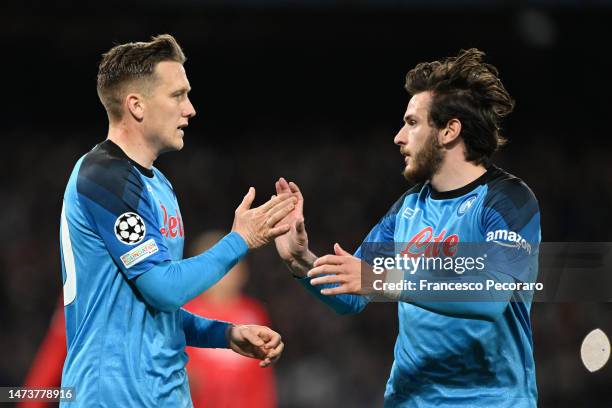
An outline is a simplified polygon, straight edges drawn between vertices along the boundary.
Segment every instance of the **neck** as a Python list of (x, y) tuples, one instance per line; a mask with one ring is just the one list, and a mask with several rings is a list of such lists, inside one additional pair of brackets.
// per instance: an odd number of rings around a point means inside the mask
[(462, 158), (461, 160), (451, 160), (447, 157), (438, 172), (431, 178), (431, 184), (434, 189), (439, 192), (443, 192), (458, 189), (468, 184), (476, 179), (486, 172), (486, 168), (482, 165), (477, 165), (466, 161)]
[(158, 155), (158, 154), (150, 145), (146, 143), (144, 136), (141, 132), (130, 128), (121, 122), (116, 124), (110, 124), (107, 138), (113, 142), (121, 148), (131, 160), (148, 169), (151, 169)]

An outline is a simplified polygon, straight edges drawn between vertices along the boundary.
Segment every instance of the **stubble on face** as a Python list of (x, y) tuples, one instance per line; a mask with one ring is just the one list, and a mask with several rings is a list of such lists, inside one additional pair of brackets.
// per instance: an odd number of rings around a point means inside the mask
[[(408, 182), (412, 184), (417, 184), (429, 180), (437, 173), (441, 166), (444, 158), (445, 153), (441, 145), (437, 139), (437, 131), (434, 129), (429, 135), (422, 148), (417, 151), (410, 154), (410, 162), (403, 171), (403, 175)], [(407, 153), (403, 150), (399, 151), (403, 153)]]

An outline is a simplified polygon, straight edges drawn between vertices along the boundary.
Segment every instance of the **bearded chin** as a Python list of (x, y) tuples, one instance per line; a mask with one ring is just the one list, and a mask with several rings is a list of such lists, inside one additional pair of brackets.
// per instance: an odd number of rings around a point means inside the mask
[(435, 134), (431, 134), (427, 141), (421, 150), (411, 157), (411, 163), (403, 170), (403, 175), (408, 182), (412, 184), (422, 183), (432, 178), (437, 173), (441, 166), (445, 153), (436, 139)]

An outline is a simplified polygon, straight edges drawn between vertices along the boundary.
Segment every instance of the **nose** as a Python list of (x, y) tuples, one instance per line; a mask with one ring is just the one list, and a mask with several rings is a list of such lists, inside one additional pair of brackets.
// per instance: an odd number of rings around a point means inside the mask
[(398, 132), (395, 136), (394, 139), (394, 144), (398, 145), (399, 146), (406, 145), (407, 143), (407, 133), (405, 128), (405, 124)]
[(195, 108), (194, 107), (189, 99), (187, 99), (187, 104), (183, 113), (183, 116), (189, 118), (191, 118), (195, 116), (196, 114)]

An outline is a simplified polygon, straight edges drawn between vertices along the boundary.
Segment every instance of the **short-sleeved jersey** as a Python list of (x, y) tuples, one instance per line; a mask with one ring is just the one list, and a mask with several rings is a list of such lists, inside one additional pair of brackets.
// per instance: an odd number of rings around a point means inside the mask
[[(492, 322), (483, 320), (451, 317), (435, 313), (405, 302), (398, 303), (399, 332), (394, 351), (394, 361), (385, 394), (385, 407), (536, 407), (537, 396), (530, 316), (531, 297), (515, 293), (515, 297), (498, 319)], [(364, 244), (391, 242), (411, 245), (417, 251), (425, 251), (428, 245), (448, 239), (460, 243), (486, 243), (495, 251), (497, 247), (506, 254), (513, 252), (518, 260), (529, 258), (530, 262), (502, 262), (498, 271), (512, 277), (515, 281), (533, 282), (537, 273), (537, 253), (540, 240), (540, 221), (538, 205), (534, 195), (523, 181), (491, 165), (482, 176), (460, 189), (447, 192), (435, 192), (429, 183), (417, 185), (405, 193), (371, 231), (355, 255), (363, 258)]]
[(183, 407), (192, 405), (186, 373), (185, 337), (180, 312), (165, 313), (148, 306), (135, 288), (133, 280), (161, 262), (181, 260), (183, 251), (184, 231), (178, 204), (171, 184), (156, 167), (149, 170), (131, 161), (117, 145), (108, 140), (97, 146), (78, 161), (70, 177), (65, 193), (61, 221), (61, 246), (65, 312), (68, 349), (63, 371), (62, 386), (76, 388), (76, 402), (66, 406), (106, 406), (110, 407), (155, 406)]

